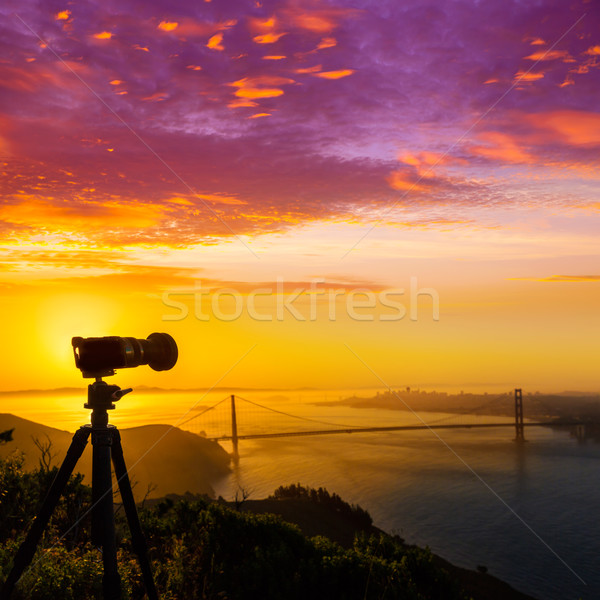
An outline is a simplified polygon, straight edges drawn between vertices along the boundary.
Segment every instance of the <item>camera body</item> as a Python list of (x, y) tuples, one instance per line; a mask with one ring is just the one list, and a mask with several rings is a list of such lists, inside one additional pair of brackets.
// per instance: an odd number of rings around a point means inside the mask
[(129, 337), (112, 336), (84, 338), (80, 337), (72, 337), (72, 343), (76, 366), (81, 370), (84, 378), (98, 378), (114, 375), (115, 369), (136, 367), (147, 363), (154, 371), (170, 370), (177, 363), (178, 351), (175, 341), (168, 333), (151, 333), (146, 340)]

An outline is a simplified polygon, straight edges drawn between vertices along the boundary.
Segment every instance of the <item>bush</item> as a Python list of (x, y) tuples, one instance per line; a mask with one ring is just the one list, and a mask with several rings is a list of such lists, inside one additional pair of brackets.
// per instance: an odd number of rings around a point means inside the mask
[[(103, 599), (102, 584), (103, 566), (101, 552), (88, 545), (69, 551), (63, 546), (58, 545), (47, 549), (37, 551), (31, 565), (21, 577), (12, 596), (13, 600), (54, 600), (58, 598), (62, 600)], [(123, 598), (142, 597), (141, 577), (138, 566), (132, 556), (120, 551), (118, 565), (121, 581)], [(11, 558), (16, 550), (16, 544), (10, 542), (0, 549), (0, 554), (9, 554)], [(4, 577), (9, 573), (3, 573)]]
[(356, 526), (364, 529), (369, 528), (372, 524), (372, 518), (368, 512), (358, 505), (353, 505), (342, 500), (340, 496), (335, 493), (331, 494), (323, 487), (316, 489), (302, 486), (301, 484), (290, 484), (292, 485), (278, 487), (270, 498), (273, 499), (298, 499), (310, 501), (327, 507), (349, 518)]
[[(39, 509), (58, 470), (56, 467), (46, 470), (41, 468), (28, 472), (23, 470), (23, 455), (16, 453), (5, 459), (0, 459), (0, 543), (9, 538), (13, 539), (24, 532)], [(83, 475), (77, 474), (71, 477), (56, 507), (46, 535), (59, 536), (66, 533), (65, 541), (70, 547), (87, 540), (85, 533), (89, 524), (89, 516), (77, 527), (71, 527), (91, 506), (91, 488), (83, 484)]]

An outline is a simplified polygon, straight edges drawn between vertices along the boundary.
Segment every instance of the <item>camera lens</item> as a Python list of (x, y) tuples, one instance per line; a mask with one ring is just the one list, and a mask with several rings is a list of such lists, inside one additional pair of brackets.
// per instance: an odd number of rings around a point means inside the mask
[(158, 371), (169, 370), (176, 364), (178, 357), (178, 349), (174, 339), (169, 334), (163, 333), (153, 333), (148, 336), (147, 340), (141, 341), (144, 349), (144, 360), (143, 364), (148, 364), (154, 370)]

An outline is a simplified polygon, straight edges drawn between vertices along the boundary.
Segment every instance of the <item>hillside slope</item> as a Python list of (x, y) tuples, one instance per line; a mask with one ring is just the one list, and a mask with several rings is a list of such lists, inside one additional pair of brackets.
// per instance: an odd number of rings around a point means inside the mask
[[(347, 548), (352, 548), (356, 534), (362, 534), (379, 536), (383, 532), (375, 526), (358, 527), (353, 519), (327, 507), (308, 500), (291, 498), (287, 499), (276, 499), (271, 498), (262, 500), (247, 500), (238, 508), (243, 512), (258, 514), (275, 514), (287, 522), (297, 525), (306, 537), (324, 536)], [(530, 596), (519, 592), (503, 581), (489, 574), (458, 567), (438, 556), (433, 554), (434, 564), (448, 573), (473, 600), (535, 600)]]
[[(230, 457), (220, 445), (191, 433), (166, 425), (146, 425), (140, 427), (120, 429), (126, 464), (129, 470), (136, 500), (142, 500), (151, 485), (152, 492), (148, 495), (158, 497), (170, 493), (190, 493), (214, 495), (212, 483), (228, 473)], [(74, 434), (8, 414), (0, 414), (0, 431), (14, 428), (13, 442), (0, 446), (0, 458), (18, 450), (25, 454), (25, 469), (31, 469), (38, 466), (41, 451), (35, 446), (34, 438), (45, 444), (49, 438), (52, 443), (51, 451), (55, 455), (51, 462), (54, 467), (61, 464)], [(75, 469), (83, 474), (87, 483), (91, 485), (92, 450), (90, 442)]]

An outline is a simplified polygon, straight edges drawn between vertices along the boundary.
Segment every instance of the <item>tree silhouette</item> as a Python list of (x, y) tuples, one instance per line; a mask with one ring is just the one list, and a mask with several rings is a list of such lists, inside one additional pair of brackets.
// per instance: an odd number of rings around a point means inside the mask
[(14, 428), (10, 429), (3, 432), (0, 432), (0, 445), (13, 441), (12, 434), (14, 430)]

